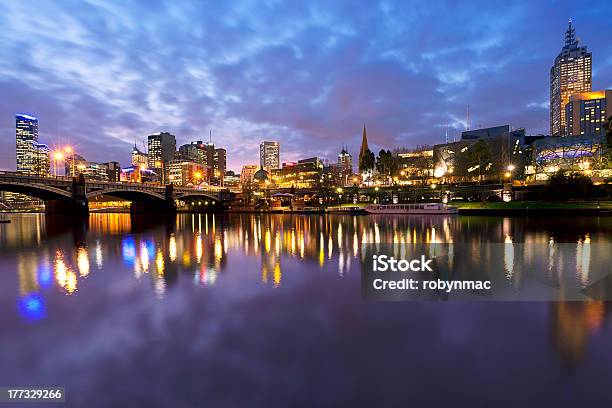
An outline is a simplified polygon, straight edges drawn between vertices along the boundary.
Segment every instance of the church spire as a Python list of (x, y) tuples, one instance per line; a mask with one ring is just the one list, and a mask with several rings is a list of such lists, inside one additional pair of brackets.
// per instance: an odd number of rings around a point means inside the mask
[(369, 150), (367, 139), (366, 131), (366, 127), (365, 124), (364, 124), (362, 136), (362, 142), (360, 152), (360, 157), (366, 152)]

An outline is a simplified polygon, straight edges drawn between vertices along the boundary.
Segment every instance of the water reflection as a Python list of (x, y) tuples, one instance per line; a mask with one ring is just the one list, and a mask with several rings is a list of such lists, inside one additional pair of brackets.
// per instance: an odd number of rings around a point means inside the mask
[[(576, 270), (576, 282), (584, 289), (594, 282), (591, 272), (594, 260), (603, 256), (594, 252), (593, 243), (611, 242), (612, 222), (608, 219), (586, 218), (564, 223), (556, 219), (463, 217), (318, 216), (262, 215), (239, 214), (221, 215), (180, 215), (168, 218), (132, 217), (126, 214), (94, 214), (84, 224), (38, 215), (12, 216), (12, 224), (0, 226), (0, 250), (5, 258), (14, 258), (17, 284), (17, 301), (19, 313), (28, 321), (40, 321), (49, 315), (47, 297), (77, 295), (88, 279), (114, 279), (112, 273), (132, 276), (135, 281), (150, 286), (153, 294), (161, 299), (180, 282), (195, 287), (214, 287), (232, 282), (232, 275), (240, 276), (240, 285), (277, 290), (307, 278), (309, 273), (320, 271), (335, 279), (358, 278), (364, 255), (361, 248), (364, 243), (379, 245), (386, 243), (406, 244), (433, 243), (448, 244), (448, 264), (471, 263), (475, 268), (491, 255), (481, 251), (481, 244), (491, 242), (504, 244), (502, 264), (503, 277), (512, 288), (519, 290), (527, 272), (525, 267), (541, 261), (543, 274), (548, 282), (562, 286), (564, 270)], [(551, 305), (552, 334), (559, 353), (569, 360), (580, 359), (589, 336), (603, 324), (606, 305), (600, 302), (556, 303)], [(470, 244), (480, 255), (476, 257), (454, 252), (454, 244)], [(576, 246), (572, 258), (558, 255), (561, 243), (571, 243)], [(487, 272), (481, 268), (475, 274), (485, 276)], [(11, 289), (6, 286), (3, 295), (8, 296)], [(544, 244), (539, 246), (521, 245), (528, 243)], [(406, 246), (398, 246), (403, 252)]]

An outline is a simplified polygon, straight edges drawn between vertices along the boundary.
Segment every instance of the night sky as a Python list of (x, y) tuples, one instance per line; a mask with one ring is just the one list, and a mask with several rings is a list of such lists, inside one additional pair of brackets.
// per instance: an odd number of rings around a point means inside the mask
[(258, 143), (263, 140), (280, 140), (282, 162), (317, 155), (334, 161), (343, 143), (355, 157), (358, 152), (361, 129), (365, 121), (372, 149), (442, 143), (447, 121), (453, 138), (465, 128), (466, 106), (470, 104), (472, 128), (505, 124), (525, 128), (529, 134), (548, 133), (549, 69), (562, 44), (568, 18), (573, 18), (578, 37), (593, 55), (593, 89), (612, 88), (612, 1), (575, 2), (531, 1), (494, 2), (418, 1), (379, 2), (367, 1), (328, 2), (230, 1), (129, 1), (110, 3), (95, 1), (30, 2), (13, 0), (0, 2), (0, 169), (15, 169), (15, 113), (28, 113), (39, 117), (40, 141), (53, 146), (70, 144), (90, 161), (118, 160), (126, 166), (135, 140), (140, 147), (148, 134), (165, 130), (177, 135), (177, 144), (207, 139), (211, 128), (215, 144), (228, 149), (228, 168), (240, 171), (239, 165), (258, 162)]

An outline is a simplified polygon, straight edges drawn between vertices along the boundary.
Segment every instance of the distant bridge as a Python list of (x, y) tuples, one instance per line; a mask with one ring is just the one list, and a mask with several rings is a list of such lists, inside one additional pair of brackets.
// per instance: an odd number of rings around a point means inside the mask
[(88, 181), (82, 178), (55, 176), (48, 177), (31, 175), (26, 175), (13, 172), (0, 172), (0, 191), (18, 193), (37, 198), (45, 201), (45, 211), (49, 214), (74, 215), (88, 213), (88, 200), (101, 196), (112, 196), (132, 202), (131, 213), (166, 213), (176, 211), (176, 200), (184, 201), (191, 210), (198, 212), (220, 210), (224, 209), (233, 198), (233, 192), (219, 187), (209, 186), (205, 188), (166, 186), (143, 183)]

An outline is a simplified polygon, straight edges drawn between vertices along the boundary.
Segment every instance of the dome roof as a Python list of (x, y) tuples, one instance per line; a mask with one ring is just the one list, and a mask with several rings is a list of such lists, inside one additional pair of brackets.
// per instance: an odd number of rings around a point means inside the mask
[(262, 168), (261, 168), (255, 172), (253, 178), (258, 181), (266, 181), (268, 178), (268, 172), (266, 171)]

